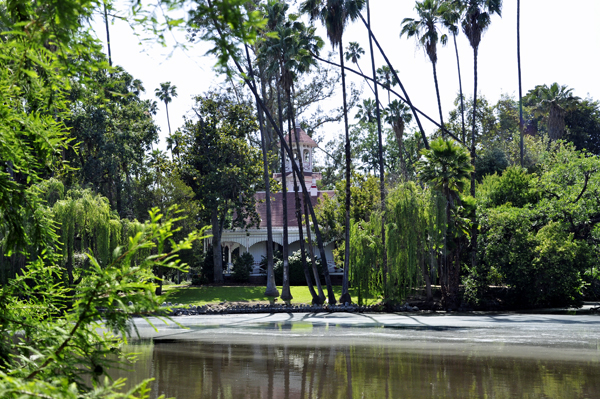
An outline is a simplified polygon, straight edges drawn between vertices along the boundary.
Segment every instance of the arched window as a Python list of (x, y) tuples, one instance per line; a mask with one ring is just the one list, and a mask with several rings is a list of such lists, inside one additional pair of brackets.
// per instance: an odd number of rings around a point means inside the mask
[(303, 162), (308, 165), (310, 162), (310, 153), (308, 149), (305, 149), (304, 152), (304, 158)]

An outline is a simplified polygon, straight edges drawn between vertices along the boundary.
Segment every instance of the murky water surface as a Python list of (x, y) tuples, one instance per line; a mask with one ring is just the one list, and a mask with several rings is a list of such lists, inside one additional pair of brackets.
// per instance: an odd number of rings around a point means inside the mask
[[(120, 371), (112, 375), (129, 378), (130, 385), (148, 377), (156, 379), (151, 383), (153, 398), (163, 393), (166, 397), (187, 398), (486, 398), (600, 398), (600, 347), (598, 343), (598, 329), (587, 326), (579, 328), (572, 326), (559, 333), (557, 326), (528, 332), (514, 331), (516, 343), (511, 343), (510, 330), (454, 327), (416, 326), (359, 327), (336, 324), (318, 325), (300, 322), (268, 322), (236, 327), (196, 327), (188, 339), (174, 338), (168, 335), (150, 340), (133, 341), (124, 350), (139, 353), (139, 359), (130, 372)], [(565, 339), (564, 345), (543, 337), (554, 334)], [(542, 341), (532, 346), (524, 335), (535, 336)]]

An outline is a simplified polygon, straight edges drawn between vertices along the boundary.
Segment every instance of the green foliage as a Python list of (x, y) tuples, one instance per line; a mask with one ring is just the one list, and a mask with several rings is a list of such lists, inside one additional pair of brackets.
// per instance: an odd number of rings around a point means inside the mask
[(208, 248), (204, 255), (200, 264), (200, 274), (195, 274), (192, 278), (192, 285), (206, 284), (214, 283), (214, 269), (213, 250), (213, 246), (208, 246)]
[[(301, 251), (299, 250), (289, 255), (289, 274), (290, 286), (307, 286), (304, 270), (302, 264)], [(274, 263), (274, 271), (276, 282), (280, 286), (283, 282), (283, 260), (279, 259)], [(315, 261), (319, 276), (322, 276), (322, 266), (321, 259), (315, 256)], [(310, 257), (306, 256), (306, 261), (310, 266)]]
[[(331, 197), (324, 195), (322, 199), (319, 198), (317, 207), (315, 207), (315, 212), (323, 235), (323, 240), (326, 242), (343, 239), (345, 218), (345, 209), (344, 207), (346, 194), (345, 189), (346, 185), (344, 179), (336, 183), (335, 194)], [(368, 220), (370, 215), (373, 210), (378, 208), (380, 203), (380, 195), (378, 179), (372, 175), (365, 175), (354, 173), (352, 177), (350, 190), (352, 199), (351, 203), (350, 218), (356, 220)]]
[[(130, 397), (146, 397), (148, 390), (145, 382), (127, 394), (116, 393), (122, 388), (122, 380), (111, 382), (106, 378), (108, 367), (114, 366), (113, 354), (118, 353), (118, 348), (131, 333), (129, 320), (135, 314), (145, 314), (159, 310), (159, 298), (154, 295), (154, 266), (185, 269), (178, 259), (178, 252), (191, 246), (192, 242), (200, 237), (196, 232), (178, 243), (172, 242), (170, 252), (164, 252), (167, 243), (173, 236), (175, 220), (154, 210), (150, 215), (150, 220), (129, 241), (126, 246), (116, 248), (112, 262), (103, 267), (94, 256), (90, 256), (90, 268), (83, 272), (77, 289), (73, 290), (63, 283), (59, 267), (45, 264), (43, 257), (28, 264), (21, 274), (0, 289), (0, 328), (3, 336), (13, 338), (4, 341), (4, 367), (0, 375), (0, 396), (4, 398), (43, 397), (61, 398)], [(155, 254), (140, 258), (143, 252)], [(120, 334), (119, 338), (110, 331)]]
[(533, 211), (527, 209), (502, 206), (489, 211), (482, 227), (482, 234), (480, 244), (484, 248), (482, 259), (487, 265), (494, 265), (502, 275), (505, 283), (512, 287), (510, 296), (513, 306), (522, 307), (555, 306), (576, 306), (581, 304), (583, 283), (581, 273), (590, 262), (590, 249), (584, 241), (574, 240), (573, 234), (568, 233), (560, 223), (551, 222), (538, 229), (540, 216)]
[(528, 174), (526, 170), (518, 166), (514, 166), (506, 169), (502, 175), (495, 174), (486, 176), (483, 180), (481, 184), (477, 186), (477, 192), (478, 204), (484, 208), (495, 207), (507, 204), (517, 207), (523, 207), (528, 204), (535, 204), (540, 197), (536, 187), (537, 178), (535, 174)]
[(232, 277), (234, 281), (244, 283), (249, 281), (250, 272), (254, 263), (254, 257), (248, 252), (244, 252), (241, 256), (237, 257), (233, 263), (233, 270)]
[(140, 96), (145, 91), (141, 82), (119, 67), (109, 70), (102, 69), (92, 74), (93, 81), (85, 84), (75, 80), (70, 95), (70, 113), (66, 121), (72, 138), (78, 143), (78, 147), (70, 147), (65, 153), (65, 158), (75, 170), (65, 176), (67, 184), (89, 187), (105, 196), (121, 217), (145, 219), (148, 209), (159, 204), (151, 204), (142, 210), (137, 205), (141, 202), (134, 197), (134, 190), (141, 190), (140, 184), (145, 180), (134, 177), (147, 174), (146, 155), (158, 138), (158, 128), (151, 117), (156, 104), (148, 100), (142, 100)]

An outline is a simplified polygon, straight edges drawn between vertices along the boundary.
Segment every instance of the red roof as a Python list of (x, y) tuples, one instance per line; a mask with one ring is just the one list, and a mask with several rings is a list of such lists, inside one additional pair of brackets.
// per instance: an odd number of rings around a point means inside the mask
[[(274, 228), (283, 227), (283, 195), (282, 191), (277, 193), (271, 193), (271, 204), (272, 226)], [(287, 196), (287, 210), (288, 226), (293, 227), (297, 227), (298, 225), (295, 210), (295, 195), (294, 191), (288, 191)], [(266, 196), (265, 192), (255, 193), (255, 197), (257, 201), (257, 211), (261, 219), (261, 227), (266, 228), (266, 200), (265, 202)], [(332, 191), (319, 191), (317, 196), (311, 196), (311, 203), (316, 207), (318, 198), (322, 198), (325, 193), (331, 198), (335, 195), (335, 191), (331, 190)], [(303, 213), (304, 211), (304, 196), (301, 191), (299, 192)]]
[[(317, 147), (318, 145), (311, 137), (307, 135), (305, 131), (298, 127), (296, 129), (296, 133), (298, 136), (299, 143), (305, 145), (312, 147)], [(292, 135), (293, 148), (297, 147), (296, 146), (296, 141), (295, 143), (296, 138)], [(289, 146), (289, 134), (286, 134), (285, 139)]]

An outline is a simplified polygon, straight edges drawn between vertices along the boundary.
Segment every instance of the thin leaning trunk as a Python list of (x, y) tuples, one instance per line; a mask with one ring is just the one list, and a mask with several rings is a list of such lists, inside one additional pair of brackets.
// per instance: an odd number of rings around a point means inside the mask
[[(261, 134), (261, 141), (263, 164), (263, 180), (265, 187), (267, 227), (267, 285), (264, 295), (268, 297), (275, 298), (280, 295), (275, 282), (273, 262), (273, 246), (272, 223), (271, 201), (270, 194), (270, 184), (268, 167), (267, 148), (266, 144), (267, 140), (264, 126), (263, 115), (260, 111), (260, 107), (258, 95), (256, 95), (256, 103), (259, 121), (259, 126)], [(256, 91), (256, 83), (249, 54), (248, 46), (246, 46), (246, 53), (249, 70), (250, 79), (253, 80), (254, 86)]]
[[(375, 85), (376, 111), (378, 134), (378, 152), (380, 168), (380, 202), (382, 214), (381, 227), (382, 253), (382, 263), (384, 286), (384, 300), (388, 300), (386, 287), (388, 263), (386, 241), (386, 219), (385, 215), (386, 205), (385, 180), (383, 156), (382, 129), (377, 85)], [(376, 71), (372, 39), (369, 34), (369, 41), (373, 76), (376, 80)], [(369, 28), (370, 30), (370, 2), (367, 0), (367, 19)], [(400, 148), (401, 164), (404, 174), (406, 174), (405, 167), (403, 164), (402, 148)]]
[(517, 53), (518, 69), (519, 91), (519, 118), (520, 140), (520, 159), (521, 167), (524, 167), (524, 131), (522, 99), (522, 86), (521, 71), (520, 48), (520, 0), (517, 0)]
[[(308, 241), (308, 249), (312, 268), (318, 293), (319, 303), (324, 303), (325, 297), (320, 281), (320, 277), (317, 270), (316, 263), (312, 246), (312, 241), (310, 233), (310, 226), (308, 214), (308, 204), (310, 201), (309, 195), (304, 194), (304, 203), (307, 235)], [(294, 139), (295, 139), (299, 163), (299, 167), (302, 172), (304, 171), (301, 149), (299, 143), (299, 139), (295, 123), (295, 116), (293, 110), (293, 104), (291, 98), (291, 90), (288, 94), (288, 108), (290, 112), (292, 127), (290, 131), (290, 146), (293, 147), (292, 138), (292, 131)], [(296, 199), (297, 203), (298, 221), (300, 229), (302, 226), (302, 217), (301, 202), (298, 195)], [(303, 186), (303, 192), (307, 192), (305, 182), (302, 181)], [(324, 262), (324, 267), (327, 267), (325, 258), (322, 262)], [(303, 240), (301, 237), (302, 241), (301, 245), (305, 245)], [(294, 89), (293, 83), (291, 89)]]
[(351, 184), (351, 158), (349, 132), (347, 109), (347, 100), (343, 50), (342, 39), (340, 38), (339, 48), (341, 69), (342, 69), (342, 81), (343, 103), (343, 108), (345, 128), (345, 149), (346, 165), (345, 170), (346, 174), (345, 203), (345, 229), (344, 238), (345, 242), (344, 259), (344, 266), (342, 290), (342, 294), (340, 298), (340, 303), (351, 303), (351, 298), (349, 294), (349, 284), (348, 280), (349, 276), (350, 258), (350, 226)]
[(112, 59), (110, 41), (110, 35), (109, 30), (108, 17), (106, 5), (106, 0), (103, 3), (104, 10), (104, 15), (106, 31), (107, 39), (107, 50), (108, 54), (109, 66), (112, 67)]
[(436, 63), (432, 62), (434, 79), (438, 104), (439, 113), (440, 119), (440, 123), (442, 127), (442, 137), (445, 138), (446, 136), (445, 130), (443, 129), (444, 125), (443, 116), (440, 97), (438, 80), (437, 78), (437, 74)]
[(464, 145), (466, 142), (466, 131), (465, 127), (464, 108), (464, 101), (462, 87), (462, 82), (460, 68), (459, 56), (456, 39), (456, 34), (453, 34), (453, 38), (456, 56), (457, 62), (458, 75), (459, 83), (459, 88), (461, 107), (462, 132), (462, 141)]
[(396, 72), (384, 51), (375, 37), (369, 25), (359, 13), (359, 16), (368, 30), (370, 36), (373, 40), (384, 58), (388, 66), (391, 70), (401, 89), (406, 99), (406, 103), (410, 106), (411, 110), (420, 130), (422, 140), (425, 148), (430, 149), (429, 144), (416, 110)]

